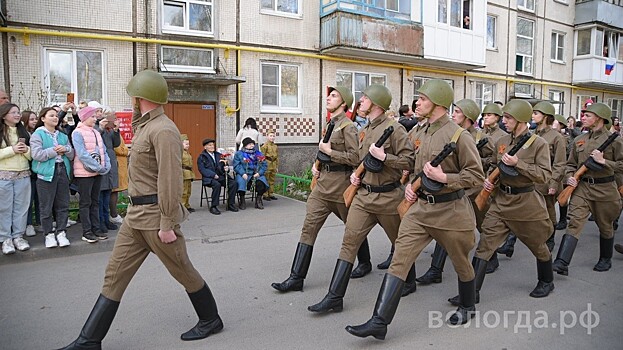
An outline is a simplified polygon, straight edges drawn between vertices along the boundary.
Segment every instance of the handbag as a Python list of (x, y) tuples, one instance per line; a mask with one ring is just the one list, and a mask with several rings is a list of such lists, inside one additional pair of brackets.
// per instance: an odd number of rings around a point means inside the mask
[[(93, 132), (95, 137), (96, 145), (95, 151), (89, 153), (89, 156), (95, 160), (98, 164), (101, 164), (101, 156), (99, 152), (99, 145), (97, 140), (97, 136), (93, 130)], [(86, 164), (83, 164), (84, 169), (88, 172), (95, 173), (97, 173), (99, 169), (93, 169)]]

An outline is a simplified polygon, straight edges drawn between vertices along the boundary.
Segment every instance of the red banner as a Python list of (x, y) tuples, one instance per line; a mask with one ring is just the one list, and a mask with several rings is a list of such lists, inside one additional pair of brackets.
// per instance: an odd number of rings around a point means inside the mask
[(121, 111), (115, 113), (119, 122), (119, 129), (120, 135), (123, 139), (126, 145), (130, 146), (132, 142), (133, 134), (131, 125), (132, 119), (132, 111)]

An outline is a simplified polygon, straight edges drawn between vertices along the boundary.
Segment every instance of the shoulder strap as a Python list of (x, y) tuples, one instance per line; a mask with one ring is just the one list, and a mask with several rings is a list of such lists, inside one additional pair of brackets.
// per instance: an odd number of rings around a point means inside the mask
[(532, 135), (528, 140), (522, 147), (522, 149), (526, 149), (529, 148), (534, 141), (537, 137), (536, 133), (534, 134), (532, 134)]
[(482, 131), (480, 128), (477, 132), (476, 139), (476, 143), (477, 143), (481, 140), (482, 136)]
[(334, 132), (338, 131), (353, 123), (350, 119), (346, 118), (340, 125), (338, 128), (334, 129)]
[(450, 142), (452, 143), (456, 143), (458, 140), (461, 134), (464, 130), (463, 128), (459, 127), (455, 132)]

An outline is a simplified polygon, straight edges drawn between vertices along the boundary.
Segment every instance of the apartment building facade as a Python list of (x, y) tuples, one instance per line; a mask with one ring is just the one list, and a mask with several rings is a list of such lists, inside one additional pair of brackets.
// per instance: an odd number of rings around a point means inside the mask
[[(426, 79), (444, 78), (455, 88), (455, 99), (471, 98), (482, 104), (516, 98), (553, 101), (561, 114), (578, 116), (581, 103), (588, 98), (611, 105), (615, 115), (623, 115), (623, 22), (623, 5), (620, 0), (318, 0), (135, 0), (83, 1), (80, 7), (66, 1), (2, 0), (0, 84), (23, 109), (63, 103), (68, 92), (74, 92), (77, 100), (96, 100), (118, 111), (130, 108), (130, 99), (125, 92), (125, 84), (135, 72), (145, 69), (159, 70), (169, 82), (170, 102), (165, 109), (183, 133), (190, 135), (192, 154), (200, 153), (202, 139), (216, 136), (219, 147), (235, 147), (235, 134), (249, 116), (257, 120), (261, 131), (275, 128), (282, 155), (281, 172), (298, 173), (311, 164), (326, 116), (324, 99), (327, 85), (348, 86), (357, 98), (369, 83), (385, 84), (393, 94), (392, 110), (417, 98), (417, 90)], [(615, 67), (608, 75), (605, 70), (607, 65)]]

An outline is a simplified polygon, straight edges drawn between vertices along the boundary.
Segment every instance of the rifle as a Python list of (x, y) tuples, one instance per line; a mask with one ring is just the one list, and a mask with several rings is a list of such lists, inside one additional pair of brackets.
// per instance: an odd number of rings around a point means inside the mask
[[(478, 195), (475, 200), (476, 205), (479, 210), (483, 210), (487, 201), (491, 194), (491, 193), (483, 188)], [(508, 155), (512, 156), (516, 154), (531, 137), (531, 133), (526, 133), (519, 139), (517, 144), (508, 152)], [(500, 174), (500, 164), (504, 164), (500, 161), (497, 166), (487, 178), (492, 184), (496, 182)]]
[[(326, 163), (330, 162), (330, 156), (319, 150), (317, 153), (317, 155), (314, 166), (318, 170), (320, 170), (321, 163)], [(331, 120), (327, 127), (327, 129), (323, 138), (322, 142), (325, 143), (329, 142), (332, 133), (335, 126), (335, 121)], [(317, 183), (317, 177), (314, 176), (310, 185), (310, 189), (313, 190)]]
[[(431, 166), (436, 167), (456, 149), (456, 142), (450, 142), (444, 146), (443, 150), (431, 161)], [(413, 203), (403, 199), (397, 208), (401, 220)], [(414, 179), (411, 184), (411, 188), (414, 193), (418, 191), (422, 184), (422, 177), (424, 176), (424, 172), (422, 170)]]
[[(346, 207), (348, 208), (352, 202), (355, 196), (360, 185), (356, 185), (350, 184), (348, 188), (345, 191), (343, 195), (345, 202)], [(394, 131), (394, 128), (391, 124), (384, 132), (379, 139), (375, 144), (376, 147), (380, 147), (384, 144)], [(365, 170), (364, 161), (362, 161), (358, 167), (355, 172), (355, 176), (360, 179), (364, 176)], [(368, 151), (367, 157), (372, 157)]]
[(488, 138), (483, 138), (478, 142), (476, 146), (479, 151), (488, 143)]
[[(574, 173), (573, 177), (579, 182), (581, 177), (590, 169), (595, 170), (600, 170), (601, 164), (596, 163), (592, 157), (593, 156), (589, 156), (579, 169)], [(558, 203), (562, 206), (566, 206), (572, 194), (576, 188), (575, 186), (567, 186), (559, 195), (557, 198)], [(604, 143), (596, 149), (602, 152), (619, 136), (618, 133), (613, 133), (606, 139)], [(619, 188), (619, 192), (621, 192), (621, 188)]]

